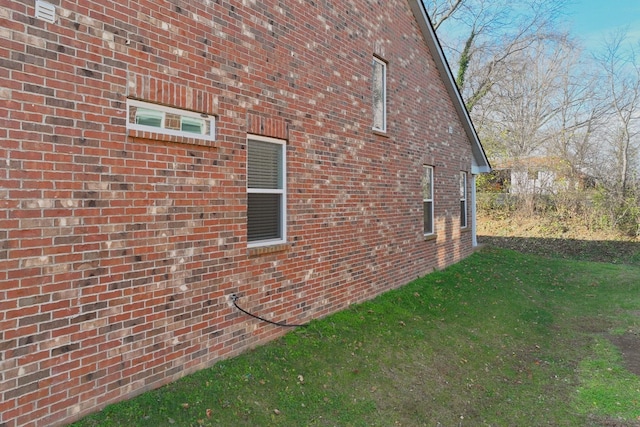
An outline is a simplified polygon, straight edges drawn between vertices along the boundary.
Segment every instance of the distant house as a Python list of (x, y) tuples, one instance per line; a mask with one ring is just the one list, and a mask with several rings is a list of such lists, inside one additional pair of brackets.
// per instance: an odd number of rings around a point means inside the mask
[(495, 162), (492, 173), (495, 177), (494, 182), (499, 182), (503, 190), (516, 195), (532, 194), (547, 195), (571, 189), (579, 189), (592, 188), (595, 184), (595, 179), (584, 171), (578, 170), (567, 162), (557, 157), (531, 157), (516, 160)]
[(70, 422), (109, 404), (154, 388), (284, 334), (286, 329), (248, 316), (234, 307), (234, 294), (240, 307), (275, 323), (301, 323), (327, 315), (461, 260), (472, 252), (475, 239), (475, 175), (491, 170), (420, 0), (353, 1), (269, 0), (40, 1), (6, 0), (1, 7), (0, 105), (2, 170), (0, 177), (0, 427), (53, 426)]

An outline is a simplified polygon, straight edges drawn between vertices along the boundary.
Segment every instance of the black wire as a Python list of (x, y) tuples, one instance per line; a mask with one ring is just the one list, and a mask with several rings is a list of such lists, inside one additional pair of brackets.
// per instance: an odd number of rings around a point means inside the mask
[(306, 327), (310, 324), (290, 324), (275, 322), (261, 317), (251, 313), (240, 307), (237, 302), (240, 298), (236, 295), (232, 295), (232, 300), (235, 307), (242, 312), (248, 315), (257, 319), (277, 326), (284, 327)]

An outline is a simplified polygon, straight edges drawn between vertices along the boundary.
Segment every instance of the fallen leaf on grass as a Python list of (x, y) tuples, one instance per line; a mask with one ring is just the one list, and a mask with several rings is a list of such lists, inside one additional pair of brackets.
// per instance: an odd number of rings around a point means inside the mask
[(210, 409), (206, 409), (206, 414), (207, 418), (211, 418), (212, 414), (212, 410)]

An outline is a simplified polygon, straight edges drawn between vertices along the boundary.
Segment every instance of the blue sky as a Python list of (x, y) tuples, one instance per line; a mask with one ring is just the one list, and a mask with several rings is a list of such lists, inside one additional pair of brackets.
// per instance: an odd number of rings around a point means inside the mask
[(640, 40), (640, 0), (572, 0), (566, 11), (566, 19), (574, 35), (584, 40), (585, 46), (589, 49), (594, 49), (601, 45), (605, 36), (619, 28), (628, 29), (628, 36), (634, 40)]

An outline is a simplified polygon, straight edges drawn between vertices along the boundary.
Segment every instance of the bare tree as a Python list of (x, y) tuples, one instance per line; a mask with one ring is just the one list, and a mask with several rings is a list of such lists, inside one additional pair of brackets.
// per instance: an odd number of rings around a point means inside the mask
[(559, 110), (553, 123), (554, 135), (545, 148), (548, 156), (560, 159), (567, 164), (570, 169), (570, 179), (576, 179), (581, 176), (589, 175), (593, 177), (600, 168), (600, 139), (596, 137), (598, 131), (604, 124), (609, 110), (609, 106), (603, 93), (600, 77), (593, 70), (593, 61), (588, 61), (578, 48), (571, 44), (570, 49), (574, 54), (566, 57), (563, 65), (568, 70), (560, 76)]
[(429, 13), (432, 24), (435, 30), (437, 31), (441, 24), (451, 17), (458, 9), (464, 0), (424, 0), (425, 5)]
[(631, 179), (637, 166), (638, 136), (640, 132), (640, 64), (637, 57), (638, 47), (627, 43), (627, 32), (619, 32), (610, 36), (605, 42), (604, 49), (601, 54), (597, 55), (597, 60), (602, 67), (607, 99), (609, 100), (611, 119), (601, 130), (601, 134), (608, 144), (608, 154), (610, 158), (610, 174), (614, 177), (611, 189), (619, 199), (627, 197), (632, 183)]
[(437, 30), (447, 55), (455, 65), (457, 83), (470, 112), (490, 92), (497, 79), (497, 75), (503, 74), (505, 65), (512, 56), (528, 48), (537, 40), (554, 35), (554, 24), (566, 0), (424, 0), (434, 26)]
[(509, 159), (520, 159), (535, 155), (542, 155), (560, 131), (558, 124), (562, 122), (561, 116), (571, 104), (579, 101), (565, 98), (565, 91), (568, 78), (567, 74), (573, 59), (573, 46), (567, 37), (556, 39), (553, 44), (546, 40), (535, 41), (529, 49), (514, 54), (494, 83), (490, 100), (490, 111), (485, 114), (483, 128), (490, 128), (499, 131), (494, 136), (495, 142), (503, 146), (501, 150)]

